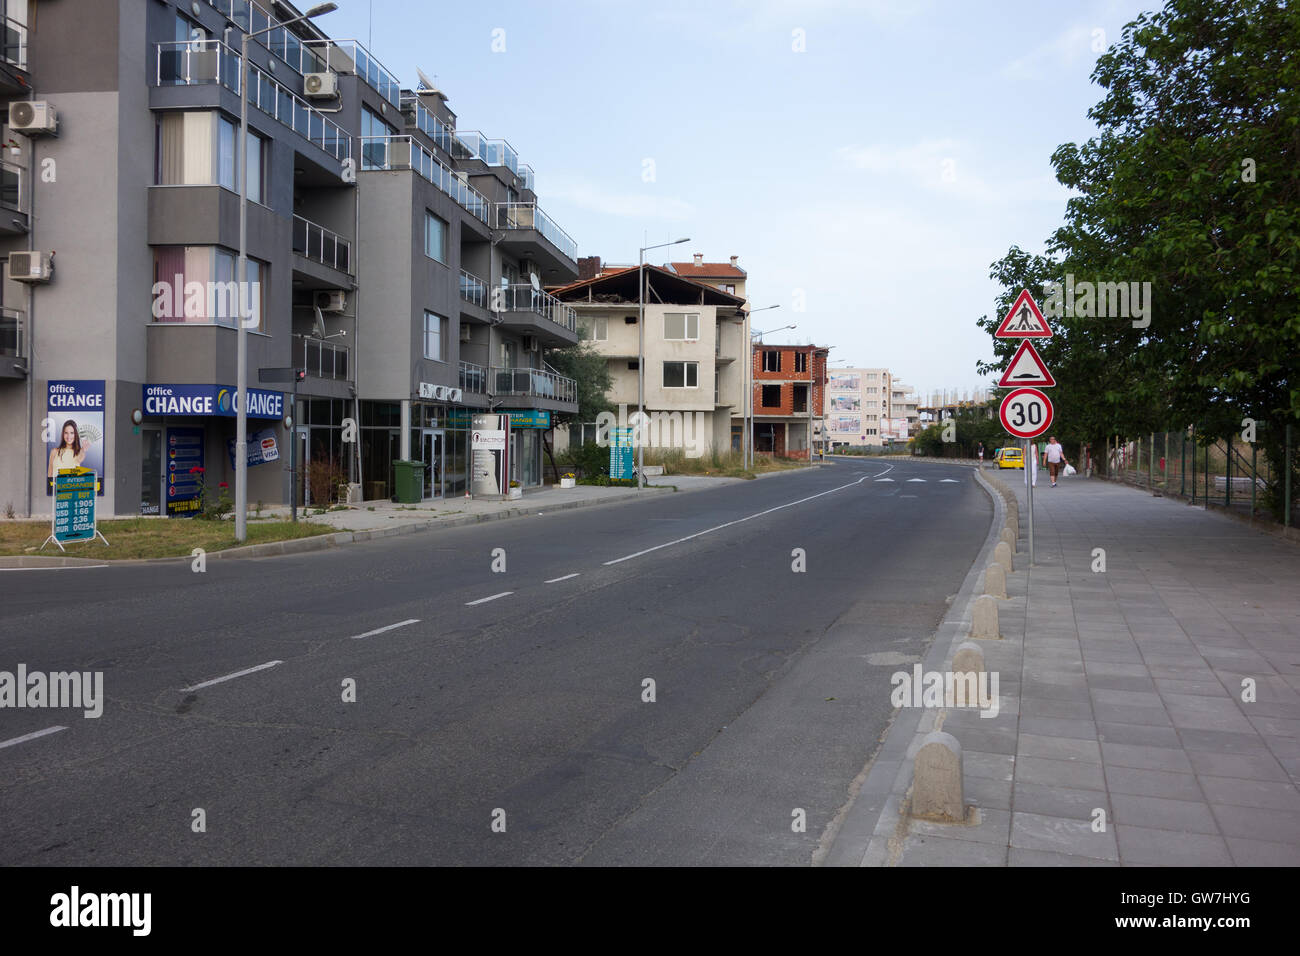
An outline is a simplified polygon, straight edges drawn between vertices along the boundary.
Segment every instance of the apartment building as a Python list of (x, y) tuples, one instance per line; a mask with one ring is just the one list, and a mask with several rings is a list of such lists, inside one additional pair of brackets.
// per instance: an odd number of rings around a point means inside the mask
[[(692, 455), (730, 447), (732, 416), (742, 414), (746, 328), (743, 296), (682, 276), (671, 268), (644, 266), (644, 406), (652, 426), (646, 442), (650, 447), (683, 448)], [(640, 357), (638, 267), (604, 267), (596, 257), (583, 260), (585, 278), (551, 290), (558, 299), (576, 311), (578, 325), (595, 350), (606, 356), (613, 386), (606, 397), (614, 406), (625, 406), (629, 416), (638, 410), (638, 377)], [(584, 439), (593, 440), (594, 430), (587, 427)]]
[[(100, 474), (101, 514), (185, 514), (197, 507), (198, 481), (233, 484), (238, 315), (248, 314), (249, 502), (288, 503), (290, 442), (295, 443), (300, 477), (311, 462), (330, 461), (370, 499), (392, 494), (394, 458), (424, 460), (426, 498), (463, 494), (468, 485), (468, 431), (476, 411), (510, 412), (514, 434), (513, 477), (526, 486), (541, 482), (542, 439), (555, 413), (576, 411), (576, 384), (547, 367), (545, 350), (577, 343), (576, 315), (542, 289), (577, 276), (577, 245), (538, 205), (533, 173), (507, 141), (460, 130), (442, 91), (405, 88), (359, 41), (329, 37), (289, 3), (240, 0), (45, 2), (29, 28), (24, 5), (9, 3), (0, 87), (6, 101), (0, 254), (5, 269), (0, 291), (0, 498), (20, 513), (49, 514), (46, 478), (69, 419), (86, 465)], [(238, 162), (242, 38), (254, 32), (249, 45), (248, 162)], [(247, 184), (247, 274), (237, 276), (241, 175)]]
[(694, 253), (691, 262), (669, 262), (665, 268), (694, 281), (713, 286), (723, 291), (747, 300), (746, 283), (748, 273), (738, 265), (738, 256), (731, 256), (729, 262), (705, 262), (703, 253)]
[(833, 368), (828, 375), (828, 406), (826, 420), (826, 434), (829, 447), (856, 446), (881, 446), (888, 442), (906, 441), (919, 426), (918, 403), (912, 389), (904, 384), (885, 368)]
[[(810, 345), (770, 345), (759, 342), (753, 344), (751, 358), (753, 373), (753, 430), (754, 452), (794, 458), (806, 458), (822, 449), (824, 439), (825, 404), (829, 347)], [(741, 428), (742, 422), (733, 422), (733, 428)]]

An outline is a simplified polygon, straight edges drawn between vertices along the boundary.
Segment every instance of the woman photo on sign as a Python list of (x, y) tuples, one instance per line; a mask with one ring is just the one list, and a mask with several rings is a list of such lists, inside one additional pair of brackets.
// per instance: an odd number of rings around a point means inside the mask
[(50, 454), (47, 476), (52, 486), (54, 479), (60, 470), (81, 467), (90, 449), (91, 439), (87, 438), (84, 447), (75, 421), (70, 419), (65, 421), (61, 430), (61, 442)]

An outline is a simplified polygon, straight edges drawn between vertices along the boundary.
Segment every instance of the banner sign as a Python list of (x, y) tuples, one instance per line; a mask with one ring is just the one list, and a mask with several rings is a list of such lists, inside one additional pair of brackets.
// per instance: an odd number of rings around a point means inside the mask
[[(207, 416), (238, 417), (238, 389), (222, 385), (163, 384), (145, 384), (143, 388), (145, 416)], [(284, 416), (284, 393), (248, 387), (248, 418), (279, 419)]]
[[(105, 380), (50, 380), (47, 389), (47, 416), (43, 429), (47, 458), (47, 495), (54, 495), (54, 479), (60, 470), (86, 468), (98, 475), (105, 475)], [(104, 495), (103, 482), (95, 481), (96, 494)]]
[[(251, 467), (265, 463), (279, 460), (278, 446), (274, 428), (268, 428), (248, 435), (247, 446), (247, 465)], [(236, 440), (232, 437), (227, 443), (230, 460), (232, 469), (237, 467), (236, 456)]]
[(610, 429), (610, 478), (615, 479), (622, 479), (631, 480), (634, 476), (633, 434), (634, 429), (630, 427), (616, 428)]
[(54, 511), (52, 537), (59, 543), (94, 539), (96, 532), (96, 506), (95, 497), (96, 475), (86, 468), (61, 469), (54, 479)]
[[(525, 428), (546, 429), (551, 428), (551, 412), (547, 410), (519, 410), (511, 411), (503, 410), (500, 414), (509, 415), (511, 429)], [(446, 414), (446, 424), (448, 428), (459, 429), (470, 428), (473, 415), (468, 409), (449, 409)]]
[(471, 491), (473, 495), (507, 495), (509, 467), (508, 458), (510, 420), (505, 414), (476, 414), (472, 419), (471, 444)]
[(201, 492), (204, 464), (204, 429), (168, 427), (166, 442), (167, 467), (166, 492), (166, 516), (191, 516), (202, 510)]

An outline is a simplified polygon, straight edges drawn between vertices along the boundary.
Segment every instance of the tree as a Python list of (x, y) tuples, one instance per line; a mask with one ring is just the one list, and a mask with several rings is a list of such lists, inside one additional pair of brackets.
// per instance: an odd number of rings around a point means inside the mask
[[(613, 384), (606, 358), (590, 345), (585, 328), (579, 328), (579, 343), (572, 346), (549, 351), (546, 362), (559, 373), (575, 380), (578, 409), (576, 413), (559, 413), (553, 416), (553, 424), (566, 426), (594, 421), (602, 411), (611, 411), (613, 407), (606, 396)], [(558, 471), (551, 448), (546, 446), (554, 477), (558, 480)]]

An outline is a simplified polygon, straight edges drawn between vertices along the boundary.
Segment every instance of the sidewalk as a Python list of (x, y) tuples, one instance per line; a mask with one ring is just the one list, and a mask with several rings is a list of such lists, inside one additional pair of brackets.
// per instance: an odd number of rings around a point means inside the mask
[[(1001, 479), (986, 471), (981, 477), (1013, 494), (1020, 512), (1020, 534), (1005, 600), (997, 600), (1001, 640), (980, 641), (987, 671), (999, 673), (1001, 711), (991, 719), (972, 709), (900, 710), (825, 858), (826, 865), (1190, 865), (1199, 866), (1300, 865), (1300, 547), (1211, 512), (1099, 480), (1064, 478), (1055, 490), (1041, 479), (1035, 491), (1035, 568), (1028, 568), (1025, 490), (1018, 472)], [(924, 735), (936, 728), (954, 735), (962, 747), (964, 802), (975, 809), (965, 824), (940, 824), (908, 817), (914, 756)], [(956, 645), (969, 639), (972, 611), (1008, 507), (997, 493), (994, 532), (933, 644), (925, 669), (947, 669)], [(1105, 573), (1092, 571), (1098, 547), (1105, 550)], [(1255, 684), (1255, 701), (1242, 701), (1247, 678)]]

